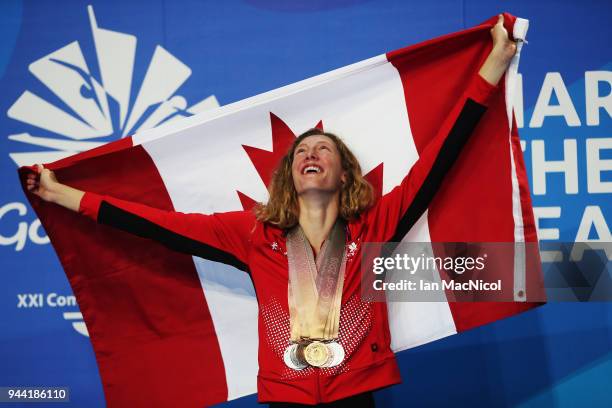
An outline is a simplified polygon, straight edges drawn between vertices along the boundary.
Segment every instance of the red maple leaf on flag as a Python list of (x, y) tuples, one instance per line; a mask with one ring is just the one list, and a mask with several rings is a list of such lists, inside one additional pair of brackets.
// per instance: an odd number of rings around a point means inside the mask
[[(274, 114), (270, 112), (273, 146), (272, 151), (266, 150), (251, 146), (242, 145), (245, 151), (249, 157), (264, 184), (268, 186), (272, 178), (273, 173), (282, 158), (287, 152), (297, 137), (287, 124)], [(364, 176), (373, 186), (376, 199), (382, 195), (383, 168), (384, 164), (382, 162)], [(257, 204), (257, 201), (245, 194), (236, 190), (244, 210), (248, 210)], [(323, 131), (323, 122), (319, 121), (315, 127)]]

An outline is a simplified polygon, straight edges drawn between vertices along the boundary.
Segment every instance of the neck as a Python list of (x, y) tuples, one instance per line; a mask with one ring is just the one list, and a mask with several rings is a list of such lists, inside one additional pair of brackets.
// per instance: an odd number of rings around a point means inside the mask
[(299, 218), (299, 223), (306, 237), (314, 249), (315, 255), (318, 255), (320, 249), (323, 243), (328, 236), (339, 214), (339, 193), (331, 194), (305, 194), (298, 197), (300, 211)]

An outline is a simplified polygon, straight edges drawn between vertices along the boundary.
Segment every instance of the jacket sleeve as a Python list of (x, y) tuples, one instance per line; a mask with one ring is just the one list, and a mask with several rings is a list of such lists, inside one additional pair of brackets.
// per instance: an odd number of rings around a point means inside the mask
[(98, 222), (139, 236), (157, 241), (177, 251), (234, 266), (247, 272), (247, 261), (250, 244), (250, 237), (256, 222), (254, 214), (250, 211), (239, 211), (209, 214), (189, 213), (163, 210), (140, 204), (90, 192), (86, 192), (81, 200), (78, 212)]
[(489, 103), (498, 87), (490, 84), (478, 74), (473, 79), (446, 121), (441, 126), (432, 140), (428, 144), (401, 183), (388, 193), (382, 196), (373, 207), (365, 215), (367, 223), (376, 229), (375, 236), (383, 242), (393, 242), (400, 241), (403, 237), (418, 220), (427, 208), (441, 185), (444, 178), (456, 160), (482, 116), (486, 111)]

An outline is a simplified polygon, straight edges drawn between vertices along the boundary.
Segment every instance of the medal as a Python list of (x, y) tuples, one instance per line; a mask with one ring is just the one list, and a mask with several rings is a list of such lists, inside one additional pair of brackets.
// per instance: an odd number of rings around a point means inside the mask
[(334, 367), (338, 365), (344, 360), (345, 354), (344, 349), (340, 343), (334, 341), (326, 343), (319, 341), (314, 341), (307, 343), (295, 343), (288, 346), (285, 351), (283, 358), (286, 365), (291, 368), (297, 370), (301, 370), (309, 366), (323, 368)]
[(299, 225), (292, 229), (287, 236), (287, 250), (289, 273), (288, 300), (290, 315), (290, 344), (284, 352), (283, 359), (287, 366), (296, 370), (301, 370), (307, 367), (327, 368), (339, 365), (345, 358), (344, 348), (338, 343), (340, 310), (346, 263), (345, 249), (346, 241), (346, 232), (343, 220), (337, 220), (315, 260), (312, 249), (303, 231)]
[(291, 368), (295, 370), (301, 370), (309, 366), (305, 362), (301, 362), (297, 354), (298, 348), (298, 344), (291, 344), (285, 350), (283, 358), (286, 365)]
[(331, 351), (326, 344), (318, 341), (314, 341), (306, 346), (304, 350), (304, 357), (307, 363), (312, 366), (318, 367), (322, 367), (326, 365), (331, 359), (332, 355)]
[(344, 360), (345, 356), (345, 352), (343, 346), (339, 343), (334, 341), (327, 344), (327, 345), (331, 352), (332, 356), (332, 357), (329, 363), (328, 367), (333, 367), (338, 365)]

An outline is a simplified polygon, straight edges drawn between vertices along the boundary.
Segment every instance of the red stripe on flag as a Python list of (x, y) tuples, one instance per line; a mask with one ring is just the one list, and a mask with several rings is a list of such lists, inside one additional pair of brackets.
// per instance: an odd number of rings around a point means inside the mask
[[(85, 217), (56, 205), (42, 204), (38, 198), (24, 190), (49, 236), (69, 279), (87, 326), (96, 355), (108, 406), (161, 406), (202, 406), (227, 400), (227, 392), (223, 362), (212, 320), (192, 257), (168, 249), (162, 245), (92, 221)], [(169, 195), (153, 162), (142, 146), (131, 147), (131, 140), (106, 144), (104, 149), (86, 152), (48, 166), (55, 169), (56, 176), (62, 182), (80, 189), (106, 194), (163, 209), (173, 209)], [(22, 178), (28, 170), (24, 167), (20, 169)]]
[[(428, 219), (431, 242), (514, 242), (514, 224), (512, 207), (511, 165), (508, 139), (509, 131), (502, 78), (499, 91), (493, 98), (486, 112), (429, 207)], [(440, 129), (453, 122), (463, 105), (462, 95), (478, 71), (492, 47), (489, 30), (494, 22), (491, 20), (475, 28), (446, 36), (387, 54), (387, 58), (398, 70), (402, 81), (413, 139), (420, 155)], [(534, 307), (531, 303), (459, 302), (449, 303), (457, 331), (462, 331), (506, 317)], [(513, 266), (511, 261), (500, 269), (500, 278), (512, 282)], [(504, 285), (504, 298), (512, 297), (513, 285)], [(535, 236), (533, 222), (525, 226), (533, 229), (529, 234)], [(529, 202), (525, 201), (525, 208), (531, 208)], [(521, 196), (528, 193), (528, 187)]]

